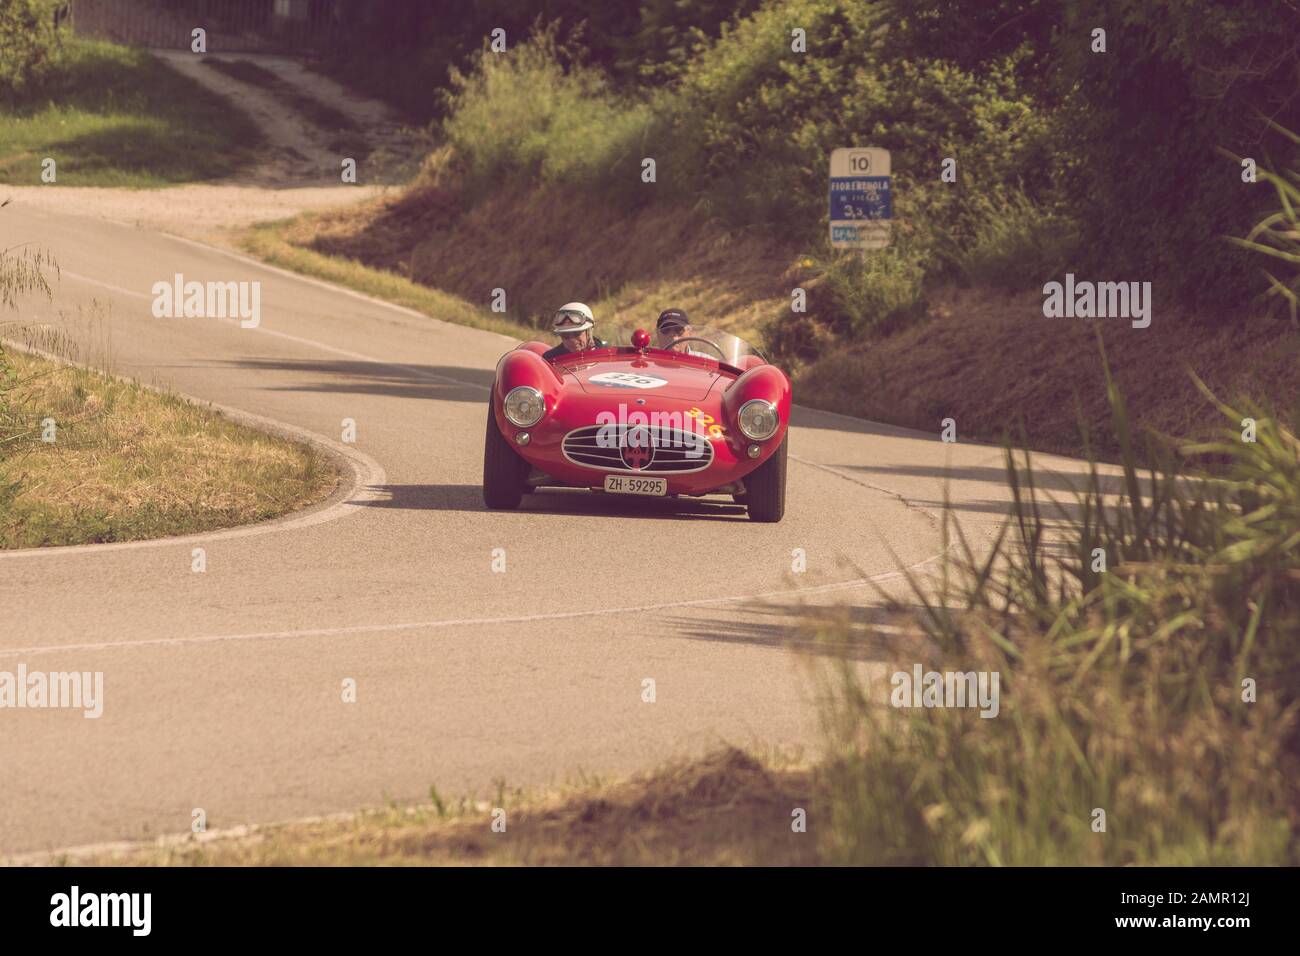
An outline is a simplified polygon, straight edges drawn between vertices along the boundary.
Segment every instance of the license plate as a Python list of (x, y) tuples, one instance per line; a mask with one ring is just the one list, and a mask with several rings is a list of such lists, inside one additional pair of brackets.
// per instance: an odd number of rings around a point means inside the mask
[(648, 478), (614, 475), (606, 475), (604, 482), (604, 491), (614, 493), (639, 495), (666, 496), (667, 482), (665, 478)]

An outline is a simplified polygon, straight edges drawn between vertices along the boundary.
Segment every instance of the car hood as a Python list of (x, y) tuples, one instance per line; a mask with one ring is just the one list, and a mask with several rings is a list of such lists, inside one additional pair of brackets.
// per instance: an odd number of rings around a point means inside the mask
[(574, 379), (586, 394), (643, 398), (662, 398), (693, 402), (703, 401), (721, 381), (723, 387), (734, 378), (722, 372), (716, 364), (705, 361), (691, 364), (652, 360), (607, 361), (568, 367), (564, 371)]

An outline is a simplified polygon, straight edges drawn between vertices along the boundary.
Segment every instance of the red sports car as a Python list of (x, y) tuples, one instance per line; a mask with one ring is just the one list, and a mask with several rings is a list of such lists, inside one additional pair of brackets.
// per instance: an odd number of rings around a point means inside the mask
[(756, 522), (780, 522), (784, 512), (791, 385), (787, 376), (733, 334), (698, 328), (675, 343), (680, 350), (652, 348), (644, 329), (632, 334), (632, 347), (601, 347), (570, 353), (550, 362), (542, 357), (548, 346), (530, 341), (507, 353), (498, 363), (488, 412), (483, 475), (484, 501), (490, 509), (513, 509), (524, 494), (544, 486), (587, 488), (609, 494), (656, 496), (732, 495)]

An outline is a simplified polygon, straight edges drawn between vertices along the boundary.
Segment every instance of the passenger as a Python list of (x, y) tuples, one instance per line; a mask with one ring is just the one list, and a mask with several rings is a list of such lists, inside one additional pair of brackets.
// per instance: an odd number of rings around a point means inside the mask
[(675, 344), (678, 339), (690, 337), (693, 332), (686, 311), (672, 307), (660, 313), (656, 325), (658, 347), (701, 357), (716, 358), (718, 357), (707, 352), (690, 349), (688, 344)]

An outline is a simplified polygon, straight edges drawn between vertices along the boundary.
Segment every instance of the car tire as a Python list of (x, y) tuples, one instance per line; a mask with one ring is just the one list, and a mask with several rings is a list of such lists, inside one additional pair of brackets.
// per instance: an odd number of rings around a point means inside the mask
[(514, 450), (505, 436), (501, 433), (496, 420), (493, 407), (489, 403), (485, 441), (483, 473), (483, 499), (488, 508), (496, 510), (508, 510), (517, 508), (522, 498), (526, 463)]
[(746, 494), (748, 515), (750, 519), (759, 522), (774, 523), (782, 520), (785, 508), (788, 433), (774, 454), (746, 478)]

